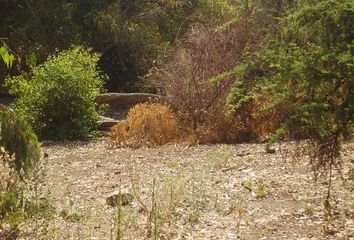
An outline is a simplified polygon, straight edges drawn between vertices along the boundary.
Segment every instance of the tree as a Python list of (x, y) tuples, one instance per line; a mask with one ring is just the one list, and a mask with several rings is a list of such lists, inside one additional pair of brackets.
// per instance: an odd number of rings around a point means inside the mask
[[(11, 75), (19, 75), (22, 71), (29, 72), (35, 66), (44, 62), (48, 56), (56, 50), (63, 51), (67, 49), (72, 45), (85, 45), (102, 54), (99, 64), (101, 68), (109, 77), (106, 87), (112, 91), (137, 91), (141, 89), (141, 77), (146, 74), (156, 58), (167, 53), (170, 47), (187, 32), (190, 25), (196, 22), (204, 22), (216, 18), (223, 9), (223, 4), (228, 0), (218, 1), (185, 0), (179, 1), (170, 1), (154, 0), (144, 1), (140, 0), (128, 1), (98, 0), (74, 0), (70, 1), (62, 0), (53, 1), (49, 0), (14, 0), (3, 3), (0, 12), (2, 20), (0, 24), (0, 36), (6, 36), (17, 54), (22, 57), (18, 59), (16, 67), (11, 70)], [(0, 77), (4, 77), (8, 74), (0, 71)]]
[(230, 95), (230, 102), (235, 107), (236, 111), (246, 104), (257, 101), (263, 103), (261, 111), (254, 114), (261, 115), (274, 113), (281, 123), (279, 127), (273, 134), (272, 141), (284, 139), (300, 139), (305, 140), (313, 147), (310, 156), (315, 176), (321, 175), (328, 177), (329, 185), (325, 206), (330, 216), (331, 185), (332, 173), (335, 168), (340, 169), (340, 150), (343, 139), (350, 137), (353, 131), (354, 107), (354, 51), (354, 31), (351, 27), (354, 23), (354, 7), (351, 0), (328, 0), (314, 1), (306, 0), (297, 2), (296, 6), (289, 11), (287, 15), (281, 18), (278, 29), (274, 34), (268, 34), (268, 40), (261, 50), (245, 57), (244, 63), (236, 68), (233, 72), (236, 76), (234, 88)]

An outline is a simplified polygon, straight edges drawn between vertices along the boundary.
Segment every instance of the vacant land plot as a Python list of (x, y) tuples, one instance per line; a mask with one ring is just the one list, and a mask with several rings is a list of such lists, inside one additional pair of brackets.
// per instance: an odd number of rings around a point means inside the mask
[[(267, 153), (263, 144), (217, 145), (187, 147), (179, 146), (166, 146), (155, 149), (108, 149), (107, 139), (103, 138), (87, 142), (80, 142), (61, 144), (46, 144), (42, 150), (48, 154), (47, 165), (46, 186), (50, 189), (56, 211), (54, 219), (50, 221), (46, 238), (61, 239), (117, 239), (117, 234), (124, 239), (236, 239), (354, 239), (354, 216), (353, 173), (347, 169), (353, 169), (354, 144), (346, 144), (342, 154), (347, 165), (343, 166), (342, 176), (336, 173), (334, 179), (333, 203), (332, 215), (325, 221), (323, 202), (327, 189), (327, 182), (320, 178), (316, 183), (307, 160), (294, 153), (294, 144), (287, 144), (272, 154)], [(124, 197), (116, 207), (108, 200), (114, 193)]]

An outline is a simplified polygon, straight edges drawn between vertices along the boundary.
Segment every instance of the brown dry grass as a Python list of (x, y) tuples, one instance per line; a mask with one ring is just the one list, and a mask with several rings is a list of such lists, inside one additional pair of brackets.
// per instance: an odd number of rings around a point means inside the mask
[(123, 122), (116, 125), (111, 129), (110, 136), (111, 140), (110, 147), (129, 147), (133, 148), (146, 147), (154, 147), (177, 141), (180, 144), (191, 146), (197, 143), (205, 144), (216, 143), (233, 143), (249, 141), (253, 139), (266, 139), (270, 132), (274, 131), (280, 123), (279, 118), (277, 113), (271, 113), (265, 116), (258, 118), (253, 117), (252, 113), (256, 112), (263, 105), (253, 103), (248, 105), (242, 112), (242, 114), (228, 114), (219, 110), (202, 113), (203, 118), (200, 122), (194, 129), (192, 120), (184, 119), (180, 113), (175, 114), (168, 106), (158, 103), (146, 103), (142, 104), (138, 104), (129, 111), (127, 119)]
[(123, 122), (112, 127), (110, 134), (111, 141), (110, 143), (111, 147), (119, 147), (124, 146), (134, 148), (145, 146), (150, 147), (154, 147), (174, 141), (177, 137), (179, 132), (178, 122), (176, 116), (169, 108), (170, 107), (157, 103), (146, 103), (142, 104), (138, 104), (129, 111), (127, 119)]

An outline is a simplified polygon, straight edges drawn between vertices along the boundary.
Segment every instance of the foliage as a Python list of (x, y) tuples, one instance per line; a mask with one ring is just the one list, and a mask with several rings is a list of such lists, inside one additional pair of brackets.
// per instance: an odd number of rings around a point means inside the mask
[(4, 42), (2, 47), (0, 47), (0, 55), (3, 61), (9, 69), (10, 67), (11, 69), (14, 59), (15, 59), (14, 55), (9, 53), (8, 47)]
[[(247, 141), (266, 137), (269, 130), (274, 129), (277, 123), (272, 120), (273, 115), (265, 116), (261, 119), (255, 119), (251, 112), (260, 108), (263, 102), (250, 102), (239, 111), (229, 115), (226, 105), (227, 97), (233, 86), (234, 82), (229, 71), (242, 63), (244, 53), (256, 49), (264, 39), (265, 29), (270, 29), (276, 16), (284, 10), (276, 4), (267, 4), (262, 1), (255, 1), (249, 4), (232, 4), (227, 1), (221, 1), (214, 4), (214, 1), (208, 1), (209, 9), (215, 9), (217, 15), (222, 17), (223, 21), (219, 22), (215, 20), (201, 24), (194, 24), (184, 36), (176, 45), (170, 56), (161, 60), (157, 66), (151, 69), (149, 73), (145, 78), (148, 86), (155, 88), (167, 97), (182, 123), (195, 131), (196, 138), (202, 143), (231, 142)], [(207, 4), (201, 9), (208, 9)], [(285, 8), (286, 4), (279, 4)], [(244, 97), (248, 96), (242, 92)]]
[[(18, 174), (28, 173), (34, 163), (39, 160), (40, 156), (40, 149), (37, 137), (33, 132), (27, 122), (23, 120), (20, 116), (16, 115), (13, 111), (0, 104), (0, 146), (2, 146), (3, 150), (1, 154), (5, 154), (1, 157), (10, 159), (6, 154), (14, 157), (14, 161), (12, 161), (12, 168), (16, 170)], [(4, 62), (8, 68), (11, 68), (14, 60), (14, 56), (8, 52), (8, 47), (4, 42), (4, 46), (0, 48), (0, 54)]]
[[(140, 90), (141, 86), (137, 85), (142, 77), (152, 65), (154, 60), (160, 55), (164, 55), (173, 43), (186, 32), (191, 23), (203, 21), (210, 18), (210, 14), (215, 12), (208, 6), (215, 5), (214, 1), (187, 0), (175, 1), (154, 0), (150, 1), (137, 0), (129, 1), (95, 0), (58, 1), (44, 0), (30, 1), (26, 0), (22, 2), (10, 1), (3, 4), (0, 13), (3, 20), (0, 24), (0, 36), (6, 36), (17, 55), (21, 56), (16, 67), (10, 73), (16, 75), (23, 71), (29, 71), (33, 66), (43, 63), (47, 57), (57, 49), (61, 51), (66, 49), (73, 44), (84, 44), (91, 47), (96, 51), (101, 53), (100, 67), (109, 77), (106, 87), (112, 91), (125, 91)], [(1, 72), (1, 80), (7, 73)]]
[(168, 107), (157, 103), (146, 103), (137, 105), (129, 111), (127, 119), (123, 122), (112, 127), (110, 135), (111, 139), (111, 146), (117, 147), (120, 146), (126, 146), (134, 148), (141, 147), (141, 146), (154, 147), (168, 143), (174, 140), (177, 136), (179, 130), (176, 116), (172, 112)]
[[(10, 239), (17, 238), (18, 231), (14, 231), (26, 217), (26, 211), (22, 211), (24, 210), (22, 191), (19, 180), (24, 180), (25, 177), (28, 177), (30, 172), (40, 159), (40, 150), (37, 138), (27, 123), (20, 117), (11, 110), (0, 104), (0, 189), (0, 225), (1, 235), (3, 238)], [(0, 50), (0, 54), (7, 68), (11, 68), (15, 57), (9, 53), (7, 45), (4, 43)], [(2, 225), (3, 223), (10, 224), (10, 229), (7, 229)]]
[(217, 128), (225, 123), (228, 117), (225, 114), (225, 98), (231, 86), (230, 79), (226, 79), (218, 83), (207, 83), (208, 78), (214, 75), (227, 70), (233, 65), (234, 53), (232, 39), (233, 31), (215, 32), (213, 28), (198, 26), (186, 35), (185, 41), (178, 43), (170, 57), (161, 61), (159, 65), (150, 71), (149, 75), (146, 78), (148, 86), (155, 88), (167, 97), (172, 107), (185, 127), (190, 128), (198, 132), (198, 139), (203, 135), (204, 141), (209, 137), (211, 141), (215, 141), (218, 137)]
[(95, 128), (98, 115), (94, 101), (95, 96), (102, 90), (103, 79), (97, 70), (97, 63), (99, 56), (81, 47), (77, 46), (63, 52), (50, 56), (44, 64), (34, 68), (31, 74), (24, 74), (20, 76), (7, 79), (7, 84), (10, 88), (10, 92), (18, 96), (14, 106), (19, 114), (23, 115), (29, 122), (37, 134), (42, 137), (61, 139), (70, 138), (84, 138), (89, 136)]
[(10, 110), (0, 112), (0, 145), (4, 147), (8, 152), (11, 156), (14, 155), (14, 159), (11, 163), (13, 169), (14, 169), (19, 173), (27, 173), (40, 158), (40, 149), (38, 141), (36, 136), (30, 127), (28, 123), (23, 120), (20, 116), (18, 116)]
[[(298, 138), (308, 138), (313, 139), (315, 144), (314, 167), (318, 170), (323, 167), (328, 170), (338, 157), (340, 140), (341, 136), (347, 136), (352, 129), (354, 109), (353, 72), (353, 29), (348, 27), (348, 23), (354, 23), (353, 7), (350, 1), (343, 0), (339, 1), (324, 0), (317, 3), (305, 1), (290, 12), (287, 16), (282, 18), (279, 24), (280, 28), (276, 34), (270, 35), (268, 43), (261, 51), (250, 56), (244, 64), (235, 69), (237, 78), (235, 87), (230, 96), (230, 101), (236, 103), (236, 109), (253, 100), (260, 100), (266, 102), (260, 114), (266, 114), (272, 111), (284, 113), (284, 108), (286, 113), (282, 119), (283, 124), (273, 136), (274, 140), (285, 137)], [(249, 92), (243, 96), (241, 92)]]

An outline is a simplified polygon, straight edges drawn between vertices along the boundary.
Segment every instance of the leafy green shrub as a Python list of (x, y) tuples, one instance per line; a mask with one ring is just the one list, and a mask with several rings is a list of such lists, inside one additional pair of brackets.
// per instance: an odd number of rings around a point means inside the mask
[(43, 64), (33, 68), (30, 75), (23, 75), (5, 80), (10, 89), (10, 93), (19, 96), (14, 105), (16, 110), (27, 119), (38, 136), (53, 139), (67, 139), (84, 138), (89, 136), (95, 128), (98, 117), (97, 106), (93, 101), (96, 95), (102, 90), (103, 78), (97, 70), (97, 62), (99, 58), (98, 54), (91, 53), (90, 49), (87, 49), (77, 46), (65, 51), (48, 57), (47, 61)]
[(314, 3), (310, 1), (305, 1), (292, 10), (288, 15), (280, 19), (278, 33), (269, 36), (269, 40), (261, 51), (250, 55), (244, 63), (234, 70), (236, 77), (234, 88), (230, 95), (231, 102), (237, 102), (236, 107), (241, 107), (251, 101), (256, 100), (263, 100), (266, 104), (259, 115), (268, 114), (269, 112), (286, 113), (281, 126), (273, 136), (273, 141), (288, 137), (294, 139), (310, 139), (314, 142), (313, 167), (316, 172), (330, 170), (337, 164), (342, 136), (347, 137), (352, 130), (354, 113), (353, 54), (354, 45), (352, 37), (354, 33), (353, 29), (348, 27), (348, 23), (354, 21), (353, 14), (354, 10), (350, 0), (335, 1), (331, 0), (324, 0)]

